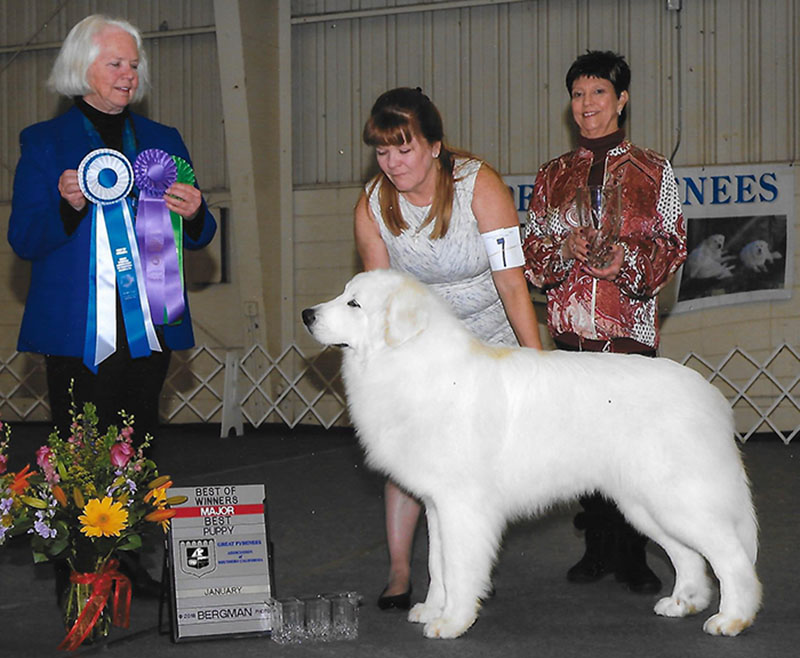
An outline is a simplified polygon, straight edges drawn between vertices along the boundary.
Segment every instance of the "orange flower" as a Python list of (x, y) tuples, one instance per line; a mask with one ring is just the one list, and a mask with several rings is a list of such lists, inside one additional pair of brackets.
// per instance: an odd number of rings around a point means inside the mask
[(176, 510), (172, 509), (157, 509), (143, 517), (147, 521), (159, 523), (164, 531), (167, 532), (169, 525), (169, 520), (177, 514)]
[(148, 514), (144, 517), (146, 521), (157, 522), (161, 522), (170, 519), (176, 515), (176, 510), (172, 509), (158, 509)]
[(30, 471), (30, 465), (26, 465), (22, 470), (15, 474), (13, 482), (9, 485), (9, 489), (13, 492), (18, 495), (22, 494), (29, 486), (28, 479), (37, 472), (34, 471)]
[(67, 500), (66, 495), (62, 488), (58, 485), (54, 485), (52, 488), (52, 492), (54, 497), (63, 509), (67, 506)]

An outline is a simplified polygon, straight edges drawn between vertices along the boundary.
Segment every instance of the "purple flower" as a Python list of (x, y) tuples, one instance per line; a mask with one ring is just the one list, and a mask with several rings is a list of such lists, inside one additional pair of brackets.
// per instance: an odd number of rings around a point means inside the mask
[(34, 528), (35, 532), (45, 539), (49, 539), (55, 537), (57, 533), (55, 529), (51, 529), (46, 522), (42, 521), (36, 521), (34, 524)]
[(110, 454), (111, 463), (116, 467), (120, 468), (124, 468), (128, 463), (134, 454), (134, 450), (131, 445), (125, 442), (117, 442), (111, 447)]
[(34, 526), (32, 530), (39, 534), (42, 538), (47, 539), (53, 538), (57, 535), (57, 531), (49, 526), (46, 511), (41, 510), (36, 512), (37, 521), (35, 521)]

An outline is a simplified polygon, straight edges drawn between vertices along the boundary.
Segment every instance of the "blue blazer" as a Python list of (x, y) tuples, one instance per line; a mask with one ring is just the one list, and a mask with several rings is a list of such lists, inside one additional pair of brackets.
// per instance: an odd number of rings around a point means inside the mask
[[(85, 129), (81, 111), (76, 106), (52, 120), (30, 125), (20, 134), (21, 154), (15, 176), (8, 239), (17, 256), (32, 262), (31, 279), (18, 342), (18, 350), (52, 355), (81, 357), (83, 353), (87, 318), (91, 221), (88, 215), (71, 235), (66, 234), (60, 213), (61, 198), (58, 189), (58, 179), (65, 169), (77, 169), (83, 157), (94, 148)], [(131, 113), (138, 150), (158, 148), (189, 161), (189, 154), (177, 130)], [(181, 324), (163, 327), (163, 341), (170, 349), (186, 349), (194, 345), (188, 299)], [(216, 222), (203, 201), (204, 224), (201, 236), (195, 241), (184, 235), (184, 248), (200, 249), (210, 242), (216, 230)]]

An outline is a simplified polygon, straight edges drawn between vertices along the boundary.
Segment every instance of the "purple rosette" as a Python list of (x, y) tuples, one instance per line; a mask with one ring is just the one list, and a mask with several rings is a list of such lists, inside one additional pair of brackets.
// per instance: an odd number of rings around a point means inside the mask
[(148, 149), (140, 153), (133, 164), (135, 182), (140, 191), (150, 197), (162, 197), (166, 191), (177, 179), (177, 168), (174, 161), (170, 155), (161, 149)]
[(140, 153), (133, 165), (135, 184), (140, 189), (136, 223), (136, 235), (141, 254), (147, 293), (153, 323), (158, 325), (178, 321), (184, 312), (183, 292), (179, 259), (169, 211), (164, 200), (165, 191), (178, 179), (178, 169), (171, 155), (160, 149), (148, 149)]

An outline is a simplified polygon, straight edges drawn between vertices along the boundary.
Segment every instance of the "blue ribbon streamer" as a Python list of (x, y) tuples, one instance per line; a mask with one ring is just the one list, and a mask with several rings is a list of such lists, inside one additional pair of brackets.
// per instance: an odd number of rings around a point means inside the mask
[(117, 285), (130, 353), (133, 358), (151, 355), (145, 328), (144, 318), (135, 269), (134, 257), (128, 237), (124, 214), (128, 207), (119, 203), (103, 208), (116, 275)]
[(92, 202), (87, 327), (84, 349), (84, 363), (92, 372), (97, 373), (97, 366), (116, 350), (117, 335), (116, 318), (116, 295), (118, 295), (131, 358), (145, 357), (161, 349), (151, 318), (135, 236), (128, 192), (133, 178), (130, 163), (117, 151), (101, 149), (92, 152), (84, 158), (78, 170), (80, 186), (85, 196)]

